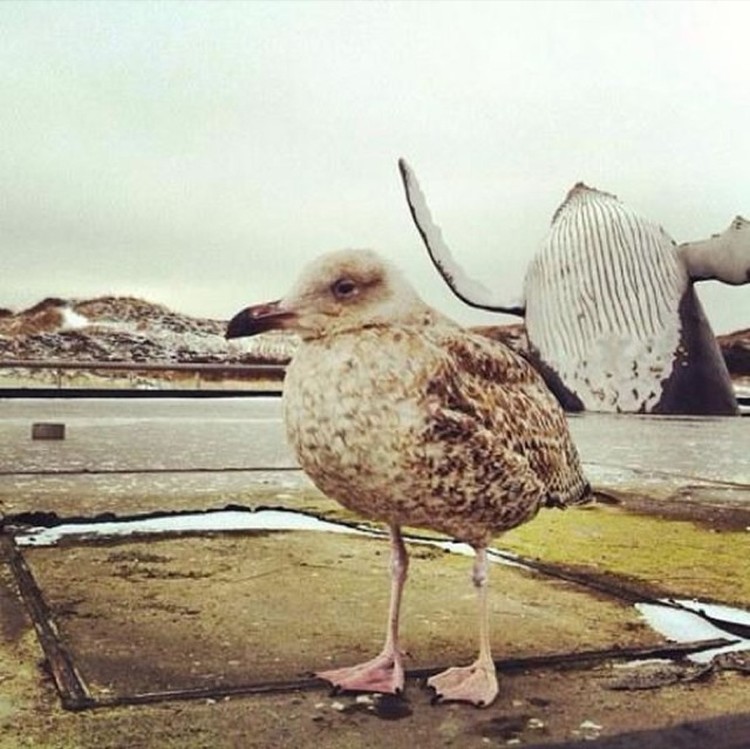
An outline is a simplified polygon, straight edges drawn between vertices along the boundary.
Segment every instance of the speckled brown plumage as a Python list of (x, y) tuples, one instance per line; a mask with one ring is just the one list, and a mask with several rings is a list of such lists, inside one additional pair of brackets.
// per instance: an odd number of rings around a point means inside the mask
[(318, 675), (344, 690), (399, 692), (404, 686), (403, 654), (398, 643), (399, 610), (409, 560), (400, 530), (403, 525), (430, 528), (467, 542), (477, 550), (472, 577), (479, 595), (479, 656), (471, 666), (450, 669), (427, 680), (440, 697), (486, 706), (496, 698), (498, 685), (490, 648), (486, 585), (488, 569), (486, 547), (493, 536), (531, 519), (544, 504), (563, 506), (581, 498), (588, 490), (562, 411), (532, 366), (501, 344), (467, 332), (423, 303), (398, 273), (371, 251), (344, 251), (323, 256), (306, 268), (290, 293), (280, 301), (247, 308), (230, 321), (227, 337), (250, 335), (273, 328), (289, 328), (303, 339), (287, 372), (284, 389), (284, 416), (289, 439), (304, 470), (323, 492), (366, 517), (386, 523), (391, 535), (392, 585), (386, 640), (381, 654), (362, 664), (323, 672)]
[(305, 471), (323, 492), (366, 517), (392, 524), (428, 527), (475, 545), (486, 545), (492, 536), (530, 519), (548, 499), (561, 505), (579, 499), (586, 484), (561, 410), (530, 365), (501, 344), (464, 331), (442, 318), (431, 318), (413, 326), (379, 325), (304, 341), (286, 375), (284, 409), (288, 436)]

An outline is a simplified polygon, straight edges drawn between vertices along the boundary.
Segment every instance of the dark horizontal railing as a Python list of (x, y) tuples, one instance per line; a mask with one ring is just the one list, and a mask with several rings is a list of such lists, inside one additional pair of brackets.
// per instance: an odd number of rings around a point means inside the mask
[[(4, 387), (0, 377), (0, 398), (41, 397), (48, 398), (61, 396), (73, 398), (100, 397), (124, 398), (129, 397), (213, 397), (278, 395), (285, 375), (285, 365), (268, 363), (170, 362), (15, 360), (0, 360), (0, 369), (43, 370), (52, 372), (56, 381), (54, 385), (32, 384), (21, 387)], [(144, 383), (131, 382), (131, 387), (107, 387), (104, 372), (128, 374), (129, 377), (158, 372), (192, 374), (197, 377), (192, 386), (184, 381), (174, 382), (166, 380), (156, 383)], [(102, 373), (102, 381), (80, 387), (71, 382), (66, 382), (62, 374), (67, 371)], [(216, 380), (233, 378), (246, 381), (248, 387), (243, 387), (241, 381), (227, 388)], [(272, 384), (261, 391), (258, 380), (268, 381)]]
[(205, 372), (225, 372), (255, 376), (283, 376), (285, 369), (284, 365), (265, 363), (233, 363), (143, 362), (121, 361), (69, 361), (47, 360), (0, 360), (0, 368), (63, 370), (90, 370), (131, 371), (176, 371), (200, 373)]

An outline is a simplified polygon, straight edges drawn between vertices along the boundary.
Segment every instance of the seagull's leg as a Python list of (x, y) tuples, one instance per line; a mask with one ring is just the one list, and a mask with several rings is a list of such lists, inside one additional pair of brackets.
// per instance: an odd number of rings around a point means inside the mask
[(476, 555), (472, 575), (472, 579), (478, 593), (479, 611), (479, 656), (471, 666), (451, 668), (428, 679), (427, 684), (435, 690), (437, 699), (469, 702), (479, 707), (488, 706), (496, 697), (498, 690), (498, 682), (490, 647), (488, 606), (487, 595), (488, 565), (486, 548), (475, 548)]
[(373, 659), (359, 665), (315, 673), (318, 677), (330, 682), (336, 688), (343, 691), (361, 691), (385, 693), (400, 693), (404, 686), (403, 656), (398, 644), (398, 631), (401, 599), (408, 568), (408, 557), (399, 527), (393, 524), (390, 528), (391, 552), (391, 591), (388, 622), (385, 643), (381, 653)]

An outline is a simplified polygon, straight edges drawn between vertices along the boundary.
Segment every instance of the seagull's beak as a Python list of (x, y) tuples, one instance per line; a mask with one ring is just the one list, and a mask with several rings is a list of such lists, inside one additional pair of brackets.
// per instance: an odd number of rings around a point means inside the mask
[(288, 326), (295, 317), (294, 313), (282, 307), (281, 300), (252, 306), (243, 310), (234, 316), (228, 324), (225, 335), (226, 339), (231, 339), (251, 336), (274, 329), (282, 329)]

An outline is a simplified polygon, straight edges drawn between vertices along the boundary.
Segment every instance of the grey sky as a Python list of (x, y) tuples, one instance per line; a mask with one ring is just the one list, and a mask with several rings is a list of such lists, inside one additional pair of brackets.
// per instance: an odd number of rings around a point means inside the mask
[[(454, 299), (433, 270), (409, 216), (395, 165), (404, 155), (416, 171), (448, 243), (465, 266), (486, 283), (503, 284), (513, 296), (558, 204), (576, 180), (617, 194), (629, 206), (662, 224), (677, 241), (704, 238), (725, 228), (736, 213), (750, 215), (750, 97), (747, 93), (749, 3), (227, 2), (90, 2), (0, 2), (0, 260), (0, 306), (22, 307), (49, 295), (136, 294), (185, 312), (227, 318), (244, 304), (277, 297), (287, 288), (299, 264), (330, 248), (373, 247), (397, 262), (428, 301), (466, 324), (513, 320), (469, 309)], [(750, 289), (703, 283), (700, 292), (717, 333), (750, 325)]]

